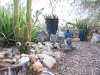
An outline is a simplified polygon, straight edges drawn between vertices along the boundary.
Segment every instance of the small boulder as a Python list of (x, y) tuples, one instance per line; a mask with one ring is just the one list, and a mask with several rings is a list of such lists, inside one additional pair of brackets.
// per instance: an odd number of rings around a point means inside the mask
[(44, 60), (43, 58), (43, 62), (49, 69), (53, 68), (56, 63), (56, 61), (53, 57), (49, 56), (45, 56)]

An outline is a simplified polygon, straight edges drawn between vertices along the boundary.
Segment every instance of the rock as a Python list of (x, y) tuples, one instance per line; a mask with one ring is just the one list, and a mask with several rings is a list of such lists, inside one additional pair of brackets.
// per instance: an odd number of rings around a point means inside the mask
[(32, 44), (32, 46), (30, 47), (35, 48), (36, 46), (36, 44)]
[(8, 52), (12, 52), (13, 51), (12, 48), (8, 48), (7, 50)]
[(8, 51), (3, 51), (2, 54), (3, 54), (5, 58), (13, 58), (13, 56), (12, 52)]
[(16, 51), (13, 51), (13, 55), (15, 56), (16, 55), (20, 55), (20, 52)]
[(19, 60), (21, 56), (19, 55), (14, 55), (14, 59), (15, 57), (18, 61)]
[(39, 60), (35, 62), (34, 63), (30, 68), (30, 71), (35, 71), (39, 73), (40, 72), (42, 72), (44, 67), (43, 66)]
[(29, 55), (30, 58), (33, 59), (31, 58), (37, 59), (38, 59), (38, 58), (37, 54), (33, 54)]
[(54, 45), (54, 49), (55, 48), (58, 50), (60, 50), (60, 47), (58, 43), (55, 43)]
[(12, 61), (11, 59), (3, 59), (2, 61), (9, 63), (13, 62)]
[(21, 57), (29, 57), (29, 55), (25, 54), (21, 54)]
[(42, 42), (47, 41), (48, 41), (49, 37), (48, 39), (48, 32), (44, 30), (43, 29), (37, 37), (37, 40)]
[(80, 41), (80, 38), (73, 38), (72, 42), (73, 41), (78, 42)]
[(45, 47), (47, 46), (51, 48), (52, 50), (54, 48), (50, 42), (44, 42), (42, 43), (46, 46)]
[(51, 51), (44, 51), (41, 53), (54, 57), (54, 53)]
[(49, 69), (53, 68), (53, 67), (56, 63), (56, 61), (53, 57), (49, 56), (45, 56), (43, 60), (43, 62)]
[(26, 64), (24, 63), (29, 62), (29, 55), (25, 54), (21, 54), (21, 58), (19, 60), (20, 65), (21, 64)]
[(51, 72), (47, 71), (43, 71), (43, 74), (41, 75), (55, 75)]
[(55, 59), (58, 61), (61, 60), (62, 56), (62, 53), (60, 52), (54, 52)]
[(37, 54), (38, 58), (41, 58), (43, 59), (48, 55), (44, 54)]
[(0, 53), (0, 59), (3, 59), (4, 57), (3, 53)]
[(31, 49), (31, 54), (35, 54), (35, 50), (33, 49)]

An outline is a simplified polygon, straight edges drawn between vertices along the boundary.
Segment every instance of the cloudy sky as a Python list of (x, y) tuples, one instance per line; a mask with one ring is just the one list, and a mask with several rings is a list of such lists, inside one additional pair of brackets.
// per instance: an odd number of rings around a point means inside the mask
[[(56, 13), (59, 17), (61, 22), (63, 22), (63, 20), (70, 21), (72, 21), (79, 17), (79, 15), (75, 12), (78, 10), (75, 10), (79, 7), (75, 6), (74, 8), (71, 4), (71, 1), (73, 0), (65, 0), (67, 1), (63, 2), (58, 3), (58, 4), (55, 10), (54, 9), (54, 13)], [(34, 14), (37, 9), (39, 9), (44, 8), (43, 13), (44, 14), (42, 15), (49, 14), (51, 13), (51, 9), (48, 3), (49, 0), (41, 0), (37, 2), (38, 3), (33, 4), (32, 9), (34, 10), (33, 13)], [(8, 2), (13, 2), (13, 0), (0, 0), (2, 5), (6, 5), (4, 4)]]

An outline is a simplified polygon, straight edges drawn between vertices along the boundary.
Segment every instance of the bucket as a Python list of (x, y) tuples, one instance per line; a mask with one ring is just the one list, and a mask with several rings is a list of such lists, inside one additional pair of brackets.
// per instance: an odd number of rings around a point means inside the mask
[(56, 32), (58, 28), (58, 19), (46, 19), (46, 29), (52, 31), (52, 34), (56, 34)]

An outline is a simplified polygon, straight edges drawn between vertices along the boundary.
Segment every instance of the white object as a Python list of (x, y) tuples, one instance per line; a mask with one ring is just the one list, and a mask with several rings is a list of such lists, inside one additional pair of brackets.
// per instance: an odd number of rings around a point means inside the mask
[(49, 56), (45, 56), (44, 60), (43, 58), (43, 62), (50, 70), (56, 63), (56, 61), (53, 57)]
[(55, 75), (51, 72), (47, 71), (43, 71), (43, 74), (41, 75)]
[(80, 38), (74, 38), (73, 40), (77, 42), (80, 41)]
[(96, 41), (99, 42), (100, 42), (100, 35), (98, 34), (96, 34)]
[(93, 33), (92, 40), (91, 38), (91, 43), (96, 43), (96, 33)]
[(29, 57), (21, 57), (23, 58), (19, 59), (19, 63), (22, 64), (23, 64), (29, 61)]

